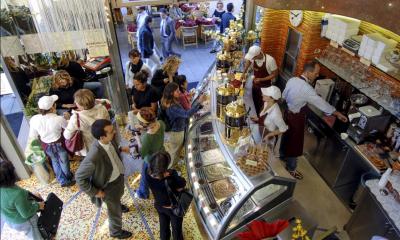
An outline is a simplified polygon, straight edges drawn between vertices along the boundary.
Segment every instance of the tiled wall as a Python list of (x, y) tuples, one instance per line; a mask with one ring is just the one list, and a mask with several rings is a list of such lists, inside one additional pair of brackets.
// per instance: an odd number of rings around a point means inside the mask
[[(304, 11), (304, 19), (299, 27), (295, 28), (289, 23), (289, 10), (281, 10), (265, 9), (263, 19), (263, 29), (261, 33), (261, 46), (263, 51), (274, 57), (279, 67), (281, 68), (285, 49), (289, 27), (294, 29), (302, 34), (302, 40), (295, 71), (295, 75), (301, 74), (304, 64), (318, 56), (329, 43), (329, 40), (320, 37), (321, 27), (321, 20), (324, 14), (323, 12)], [(362, 21), (360, 27), (360, 34), (374, 32), (378, 32), (399, 42), (400, 42), (400, 36), (394, 33), (367, 22)], [(399, 96), (400, 94), (400, 81), (384, 73), (373, 67), (371, 67), (371, 71), (382, 80), (389, 82), (396, 88), (399, 88)]]

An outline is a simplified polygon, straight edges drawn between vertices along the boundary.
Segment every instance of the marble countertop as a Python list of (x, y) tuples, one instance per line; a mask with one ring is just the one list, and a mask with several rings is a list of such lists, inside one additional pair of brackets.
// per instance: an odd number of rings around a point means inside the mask
[[(384, 197), (381, 193), (380, 195), (380, 190), (378, 185), (379, 179), (371, 179), (373, 180), (368, 180), (366, 181), (366, 185), (374, 196), (375, 196), (377, 200), (381, 205), (384, 210), (391, 219), (399, 231), (400, 231), (400, 203), (395, 200), (393, 196), (393, 195), (390, 194)], [(399, 171), (395, 171), (389, 176), (389, 180), (392, 184), (394, 188), (395, 189), (399, 191), (400, 189), (400, 173)]]

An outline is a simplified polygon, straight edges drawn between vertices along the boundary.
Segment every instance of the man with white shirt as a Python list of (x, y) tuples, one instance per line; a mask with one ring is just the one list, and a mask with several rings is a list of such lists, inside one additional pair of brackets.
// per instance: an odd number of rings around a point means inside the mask
[(286, 168), (291, 175), (297, 179), (302, 179), (303, 175), (298, 171), (296, 170), (297, 166), (297, 158), (303, 154), (304, 134), (306, 115), (306, 107), (308, 103), (313, 105), (328, 115), (335, 115), (340, 121), (347, 122), (347, 118), (319, 96), (311, 85), (319, 75), (320, 67), (316, 61), (305, 64), (303, 74), (299, 77), (294, 77), (289, 79), (283, 92), (283, 97), (286, 101), (288, 109), (286, 110), (285, 119), (289, 127), (287, 131), (283, 134), (280, 147), (280, 158), (286, 162)]
[(121, 199), (124, 192), (124, 167), (121, 159), (119, 155), (120, 150), (129, 153), (129, 148), (125, 147), (118, 148), (114, 141), (115, 131), (112, 124), (109, 120), (101, 119), (95, 121), (92, 125), (91, 130), (92, 134), (95, 139), (87, 155), (80, 165), (76, 173), (76, 181), (79, 186), (86, 194), (90, 196), (93, 203), (100, 207), (103, 201), (107, 206), (110, 236), (115, 238), (124, 239), (131, 237), (132, 233), (122, 230), (122, 212), (126, 212), (130, 211), (127, 207), (121, 204)]
[(246, 75), (251, 65), (253, 67), (254, 75), (253, 83), (252, 88), (252, 96), (255, 108), (257, 115), (259, 115), (262, 109), (264, 104), (262, 95), (261, 88), (266, 88), (272, 85), (272, 83), (278, 74), (278, 69), (275, 61), (273, 57), (267, 54), (263, 53), (260, 47), (255, 45), (255, 46), (250, 47), (245, 57), (245, 64), (244, 73), (242, 76), (242, 80), (246, 79)]
[(168, 15), (168, 13), (166, 9), (162, 8), (160, 11), (161, 20), (160, 27), (160, 35), (162, 47), (163, 57), (165, 60), (168, 56), (173, 55), (177, 55), (179, 58), (181, 55), (175, 52), (172, 48), (172, 43), (175, 41), (176, 37), (175, 22)]
[(148, 13), (146, 11), (146, 7), (144, 6), (140, 6), (139, 8), (138, 6), (137, 13), (136, 21), (137, 27), (136, 33), (137, 41), (137, 45), (140, 52), (140, 30), (145, 24), (145, 20), (148, 15)]

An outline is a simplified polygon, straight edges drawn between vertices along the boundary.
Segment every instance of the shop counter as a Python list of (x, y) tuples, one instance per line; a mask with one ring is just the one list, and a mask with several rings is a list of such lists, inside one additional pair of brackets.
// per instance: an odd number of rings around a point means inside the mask
[[(202, 226), (210, 239), (233, 239), (240, 232), (245, 231), (246, 227), (252, 220), (261, 219), (268, 221), (273, 221), (277, 219), (289, 219), (295, 217), (300, 218), (311, 236), (318, 225), (293, 198), (293, 193), (296, 181), (287, 173), (281, 163), (275, 159), (272, 149), (267, 150), (268, 165), (267, 170), (251, 176), (242, 168), (235, 153), (237, 145), (228, 144), (224, 137), (224, 124), (216, 116), (216, 90), (218, 83), (211, 76), (199, 84), (198, 91), (208, 93), (210, 97), (209, 106), (205, 106), (202, 111), (191, 118), (187, 132), (185, 145), (186, 153), (186, 162), (188, 179), (194, 196), (194, 205)], [(254, 142), (260, 141), (258, 125), (248, 123)], [(285, 231), (281, 232), (283, 239), (291, 235), (291, 226)], [(249, 100), (244, 96), (245, 104)], [(266, 154), (262, 150), (260, 154)]]

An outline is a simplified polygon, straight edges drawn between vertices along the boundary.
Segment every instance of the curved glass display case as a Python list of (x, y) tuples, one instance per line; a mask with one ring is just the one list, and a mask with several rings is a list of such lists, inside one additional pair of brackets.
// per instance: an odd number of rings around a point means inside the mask
[[(186, 162), (188, 176), (194, 197), (194, 204), (205, 229), (210, 239), (232, 239), (237, 232), (242, 230), (250, 221), (261, 217), (270, 211), (285, 205), (292, 197), (295, 185), (294, 180), (277, 176), (269, 164), (266, 170), (256, 175), (249, 176), (241, 168), (234, 156), (235, 147), (227, 144), (223, 136), (224, 132), (224, 124), (217, 119), (213, 113), (215, 108), (215, 81), (209, 81), (208, 86), (202, 88), (203, 92), (210, 92), (210, 112), (203, 112), (192, 117), (186, 137)], [(274, 158), (273, 154), (268, 154), (268, 163)]]

